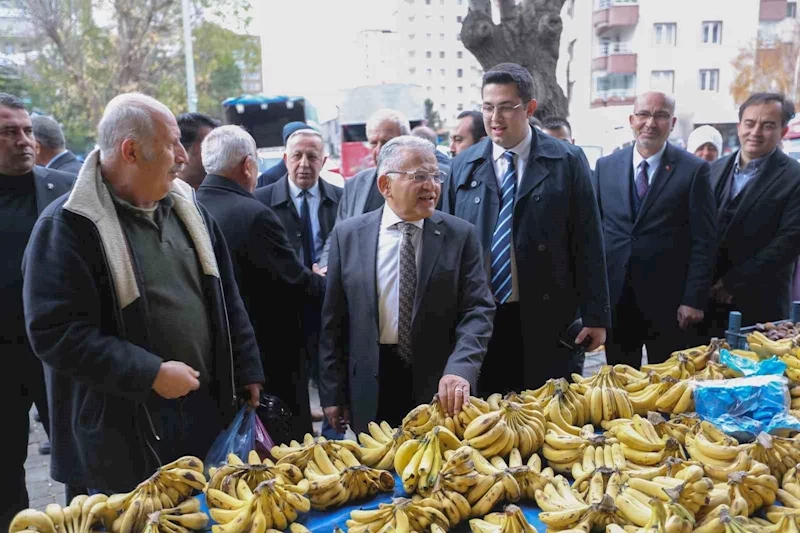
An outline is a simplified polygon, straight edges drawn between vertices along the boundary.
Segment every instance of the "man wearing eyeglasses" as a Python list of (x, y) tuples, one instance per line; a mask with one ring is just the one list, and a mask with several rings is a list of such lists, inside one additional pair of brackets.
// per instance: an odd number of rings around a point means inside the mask
[(613, 327), (606, 343), (606, 355), (609, 364), (627, 364), (638, 368), (641, 362), (643, 344), (646, 348), (649, 363), (663, 362), (674, 351), (685, 347), (694, 340), (694, 325), (703, 320), (714, 264), (716, 241), (716, 207), (710, 182), (708, 164), (695, 156), (666, 142), (676, 121), (674, 99), (658, 91), (641, 94), (636, 100), (630, 123), (636, 144), (598, 160), (594, 177), (603, 224), (612, 312)]
[(436, 393), (447, 413), (458, 413), (474, 389), (491, 333), (495, 307), (487, 282), (478, 234), (472, 224), (435, 210), (444, 176), (438, 169), (433, 146), (428, 141), (412, 136), (399, 136), (386, 143), (378, 158), (378, 188), (386, 203), (381, 209), (338, 222), (330, 236), (330, 254), (320, 342), (320, 400), (330, 424), (339, 432), (349, 423), (355, 432), (366, 431), (369, 420), (386, 421), (394, 427), (400, 424), (405, 414), (417, 404), (429, 402)]
[(482, 92), (484, 125), (489, 136), (454, 158), (444, 210), (475, 224), (481, 238), (486, 268), (497, 309), (493, 336), (489, 346), (479, 385), (479, 394), (538, 387), (549, 378), (568, 377), (572, 367), (572, 352), (560, 341), (578, 313), (584, 326), (576, 337), (567, 340), (594, 350), (603, 343), (610, 320), (601, 227), (587, 160), (580, 149), (555, 139), (530, 126), (529, 119), (537, 108), (531, 74), (519, 65), (503, 62), (484, 74)]

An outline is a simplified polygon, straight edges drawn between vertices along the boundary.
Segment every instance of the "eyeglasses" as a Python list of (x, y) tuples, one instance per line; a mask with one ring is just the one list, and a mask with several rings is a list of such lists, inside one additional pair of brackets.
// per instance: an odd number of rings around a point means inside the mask
[(655, 121), (659, 122), (663, 122), (667, 121), (671, 118), (671, 114), (667, 112), (658, 112), (654, 114), (645, 111), (641, 111), (634, 114), (637, 119), (643, 122), (647, 121), (652, 117)]
[(515, 110), (523, 106), (524, 104), (520, 103), (514, 106), (506, 105), (495, 106), (488, 104), (483, 104), (481, 107), (481, 111), (484, 116), (493, 116), (496, 110), (499, 114), (499, 115), (505, 118), (509, 118), (513, 115)]
[(400, 174), (406, 176), (406, 180), (413, 180), (417, 183), (424, 183), (430, 179), (432, 181), (437, 184), (441, 184), (444, 180), (446, 176), (444, 172), (440, 171), (432, 173), (427, 173), (419, 171), (386, 171), (385, 174)]

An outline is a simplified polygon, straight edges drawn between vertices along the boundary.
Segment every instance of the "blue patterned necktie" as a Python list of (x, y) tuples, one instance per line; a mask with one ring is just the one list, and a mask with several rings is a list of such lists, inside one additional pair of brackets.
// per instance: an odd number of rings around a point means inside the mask
[(399, 268), (398, 351), (400, 357), (407, 363), (411, 363), (413, 359), (412, 346), (412, 316), (417, 282), (416, 261), (416, 255), (413, 241), (413, 237), (416, 226), (407, 222), (400, 222), (398, 226), (402, 234), (400, 247)]
[(507, 151), (502, 155), (508, 162), (508, 167), (503, 177), (501, 188), (500, 209), (492, 238), (491, 259), (491, 287), (496, 301), (500, 304), (505, 303), (511, 295), (512, 289), (511, 257), (513, 209), (516, 192), (516, 175), (513, 152)]

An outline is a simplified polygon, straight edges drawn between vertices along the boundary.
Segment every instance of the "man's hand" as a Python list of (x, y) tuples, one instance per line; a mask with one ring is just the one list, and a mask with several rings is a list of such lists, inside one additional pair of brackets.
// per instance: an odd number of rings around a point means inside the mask
[(249, 394), (248, 404), (253, 407), (258, 407), (260, 404), (260, 394), (263, 389), (263, 385), (260, 383), (253, 383), (245, 386)]
[(733, 302), (733, 297), (726, 289), (723, 284), (723, 282), (720, 278), (717, 282), (711, 289), (710, 292), (711, 297), (717, 302), (722, 304), (729, 305)]
[(336, 406), (331, 406), (329, 407), (324, 407), (323, 411), (331, 427), (338, 433), (344, 433), (347, 429), (350, 423), (350, 415), (348, 407)]
[(685, 305), (681, 305), (678, 309), (677, 314), (677, 318), (680, 329), (685, 329), (689, 326), (703, 320), (704, 316), (704, 311)]
[(316, 274), (324, 277), (326, 275), (327, 271), (327, 266), (320, 268), (316, 262), (312, 266), (312, 272)]
[(584, 327), (579, 333), (574, 342), (578, 345), (582, 344), (586, 340), (587, 336), (591, 341), (586, 350), (588, 352), (592, 352), (596, 350), (606, 341), (606, 329), (604, 328)]
[(169, 361), (162, 363), (155, 379), (153, 383), (152, 388), (157, 394), (166, 399), (173, 399), (185, 396), (190, 392), (199, 388), (199, 379), (200, 373), (182, 362), (176, 361)]
[(448, 374), (442, 377), (439, 383), (438, 394), (440, 404), (446, 411), (449, 416), (453, 417), (461, 411), (463, 405), (469, 404), (470, 390), (470, 385), (468, 381), (458, 375)]

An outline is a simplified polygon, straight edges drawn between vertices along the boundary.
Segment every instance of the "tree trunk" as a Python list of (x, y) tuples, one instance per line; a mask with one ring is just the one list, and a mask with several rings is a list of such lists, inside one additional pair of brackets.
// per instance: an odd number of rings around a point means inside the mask
[(491, 0), (470, 0), (468, 13), (462, 24), (461, 39), (465, 47), (474, 55), (485, 71), (500, 63), (513, 62), (525, 67), (532, 74), (534, 85), (534, 98), (539, 102), (535, 115), (540, 118), (556, 115), (566, 117), (568, 113), (568, 101), (556, 80), (556, 69), (559, 52), (560, 39), (563, 27), (560, 12), (565, 0), (522, 0), (521, 5), (512, 0), (498, 0), (501, 17), (500, 25), (494, 24), (491, 17)]

